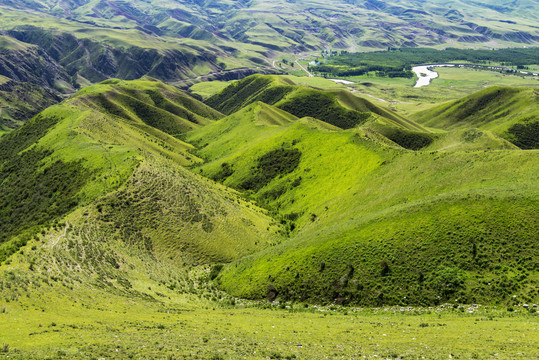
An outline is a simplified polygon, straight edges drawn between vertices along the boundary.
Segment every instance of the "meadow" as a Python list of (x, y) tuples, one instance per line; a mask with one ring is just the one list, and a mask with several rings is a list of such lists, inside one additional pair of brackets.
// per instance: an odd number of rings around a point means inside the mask
[(508, 74), (504, 74), (494, 71), (465, 68), (441, 67), (435, 69), (439, 77), (433, 80), (430, 85), (419, 88), (413, 88), (417, 79), (387, 78), (375, 76), (375, 74), (350, 77), (344, 78), (355, 83), (348, 86), (360, 96), (368, 96), (370, 100), (378, 104), (387, 106), (404, 116), (408, 116), (441, 103), (457, 99), (481, 90), (489, 86), (537, 87), (539, 83), (538, 77)]
[(64, 290), (54, 291), (52, 287), (43, 291), (38, 301), (35, 293), (22, 294), (17, 301), (0, 301), (0, 358), (19, 359), (227, 359), (427, 359), (529, 359), (537, 357), (537, 315), (521, 307), (510, 309), (472, 305), (446, 305), (425, 308), (409, 307), (356, 308), (333, 306), (321, 306), (299, 303), (278, 303), (248, 302), (237, 299), (216, 302), (199, 298), (195, 295), (175, 294), (170, 299), (148, 301), (128, 299), (96, 291), (89, 293), (82, 291), (70, 294)]

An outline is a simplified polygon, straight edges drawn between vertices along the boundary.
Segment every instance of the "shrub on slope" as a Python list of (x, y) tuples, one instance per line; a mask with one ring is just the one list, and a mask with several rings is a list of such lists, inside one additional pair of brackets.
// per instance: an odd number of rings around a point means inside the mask
[[(157, 256), (193, 261), (228, 261), (279, 239), (272, 231), (268, 231), (270, 219), (258, 211), (251, 209), (220, 187), (215, 187), (203, 179), (192, 175), (181, 167), (201, 160), (186, 152), (191, 146), (172, 136), (182, 129), (179, 125), (201, 126), (168, 111), (183, 112), (199, 119), (198, 123), (210, 123), (212, 119), (201, 116), (206, 114), (214, 118), (221, 115), (193, 99), (184, 99), (186, 95), (158, 82), (145, 80), (129, 82), (110, 81), (83, 90), (62, 104), (47, 109), (18, 130), (0, 139), (0, 178), (4, 190), (1, 196), (0, 253), (3, 261), (22, 246), (43, 227), (57, 222), (78, 207), (86, 206), (115, 191), (114, 196), (101, 201), (98, 221), (115, 224), (114, 228), (120, 231), (136, 228), (141, 240), (149, 239)], [(141, 164), (148, 158), (157, 159), (153, 163), (164, 164), (145, 172)], [(232, 223), (228, 223), (228, 219), (237, 219)]]

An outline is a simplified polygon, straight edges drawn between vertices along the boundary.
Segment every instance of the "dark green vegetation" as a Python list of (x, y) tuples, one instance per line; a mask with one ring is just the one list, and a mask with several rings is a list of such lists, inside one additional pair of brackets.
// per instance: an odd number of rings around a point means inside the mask
[(59, 97), (37, 85), (29, 83), (21, 83), (10, 80), (3, 82), (0, 76), (0, 135), (4, 132), (8, 132), (19, 126), (27, 120), (46, 108), (60, 101)]
[(248, 178), (239, 185), (241, 189), (257, 191), (269, 183), (278, 176), (283, 176), (291, 172), (296, 169), (300, 161), (301, 156), (301, 152), (295, 148), (290, 149), (280, 148), (269, 152), (260, 157), (257, 161), (257, 166), (253, 170), (251, 177)]
[(527, 121), (521, 124), (515, 124), (508, 129), (506, 135), (509, 139), (509, 140), (522, 149), (539, 149), (539, 121)]
[(536, 64), (539, 57), (539, 47), (532, 47), (528, 48), (513, 48), (493, 50), (480, 50), (447, 48), (443, 50), (438, 50), (430, 48), (400, 48), (383, 51), (360, 53), (348, 53), (327, 58), (320, 66), (311, 66), (309, 70), (328, 76), (339, 76), (343, 77), (363, 75), (374, 71), (378, 76), (399, 77), (413, 77), (410, 66), (420, 64), (438, 64), (456, 62), (466, 62), (474, 64), (501, 64), (505, 66), (515, 66), (523, 69), (526, 65)]

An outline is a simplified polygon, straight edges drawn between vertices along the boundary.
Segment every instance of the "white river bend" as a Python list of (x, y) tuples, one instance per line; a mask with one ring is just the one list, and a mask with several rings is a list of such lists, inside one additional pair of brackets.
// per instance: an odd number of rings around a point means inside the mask
[(412, 68), (412, 71), (418, 76), (418, 80), (415, 86), (413, 86), (417, 88), (429, 85), (432, 79), (438, 78), (438, 73), (431, 70), (431, 68), (438, 67), (451, 67), (456, 65), (448, 64), (439, 64), (437, 65), (431, 65), (417, 66)]

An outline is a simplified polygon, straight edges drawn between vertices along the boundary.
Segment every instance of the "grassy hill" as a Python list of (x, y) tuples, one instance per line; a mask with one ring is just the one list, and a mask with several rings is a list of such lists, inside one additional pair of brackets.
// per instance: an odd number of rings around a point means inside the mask
[[(210, 123), (222, 115), (183, 93), (160, 82), (144, 79), (130, 82), (113, 80), (84, 89), (69, 99), (42, 112), (19, 128), (0, 139), (0, 181), (3, 189), (0, 196), (0, 309), (2, 334), (0, 356), (19, 358), (67, 357), (76, 358), (110, 354), (120, 357), (139, 355), (156, 357), (164, 354), (163, 350), (115, 352), (96, 338), (109, 339), (108, 329), (103, 332), (92, 325), (97, 317), (106, 323), (130, 321), (142, 314), (151, 314), (150, 318), (167, 313), (177, 314), (221, 303), (230, 307), (234, 300), (214, 288), (208, 281), (211, 275), (209, 265), (232, 261), (281, 241), (280, 225), (254, 204), (245, 200), (236, 192), (193, 173), (183, 166), (202, 161), (186, 151), (194, 148), (172, 135)], [(47, 330), (52, 327), (61, 332), (65, 325), (58, 312), (72, 326), (86, 333), (84, 343), (68, 345)], [(20, 310), (37, 330), (31, 342), (26, 341), (19, 331), (4, 331)], [(42, 316), (29, 315), (29, 308), (38, 309)]]
[[(2, 185), (13, 190), (2, 194), (0, 254), (8, 267), (15, 253), (31, 244), (60, 241), (75, 256), (99, 238), (111, 259), (104, 267), (90, 261), (89, 275), (107, 273), (129, 254), (117, 244), (127, 244), (135, 254), (176, 265), (229, 263), (218, 278), (220, 286), (233, 296), (357, 304), (433, 304), (449, 301), (493, 303), (512, 303), (511, 293), (528, 302), (536, 301), (536, 235), (537, 181), (537, 152), (520, 150), (488, 130), (469, 129), (434, 132), (342, 90), (326, 91), (296, 85), (289, 80), (269, 76), (254, 76), (236, 83), (211, 99), (230, 109), (246, 105), (227, 117), (170, 86), (148, 78), (135, 81), (110, 80), (84, 89), (62, 103), (48, 108), (18, 130), (0, 139)], [(347, 130), (309, 116), (299, 117), (302, 101), (318, 103), (319, 98), (332, 100), (336, 110), (370, 114), (366, 122)], [(135, 272), (151, 273), (126, 260), (128, 270), (110, 285), (114, 291)], [(426, 136), (429, 142), (410, 152)], [(275, 106), (256, 99), (274, 99)]]
[[(255, 103), (214, 123), (186, 134), (184, 139), (198, 147), (197, 155), (206, 160), (196, 171), (241, 191), (271, 211), (285, 226), (290, 240), (226, 266), (219, 279), (222, 288), (237, 296), (262, 299), (302, 300), (374, 305), (385, 304), (427, 304), (447, 301), (482, 302), (510, 301), (512, 293), (527, 301), (536, 301), (538, 295), (534, 289), (537, 278), (535, 259), (538, 249), (532, 240), (536, 237), (537, 220), (535, 216), (538, 190), (534, 175), (537, 171), (537, 152), (523, 151), (487, 131), (449, 132), (445, 134), (391, 127), (392, 131), (428, 135), (433, 142), (422, 152), (407, 151), (371, 129), (377, 124), (370, 122), (358, 128), (344, 131), (307, 118), (299, 120), (289, 115), (288, 121), (260, 122), (260, 114), (269, 113), (267, 104)], [(449, 152), (432, 152), (457, 139), (463, 144)], [(489, 146), (508, 150), (485, 151)]]
[(2, 137), (0, 170), (3, 187), (13, 190), (2, 193), (2, 239), (0, 249), (3, 261), (23, 246), (44, 227), (58, 223), (63, 217), (82, 206), (99, 206), (91, 215), (92, 222), (115, 226), (109, 229), (110, 234), (118, 232), (125, 241), (133, 237), (146, 243), (158, 257), (185, 258), (188, 262), (229, 260), (263, 246), (277, 238), (268, 230), (270, 219), (255, 209), (250, 209), (232, 193), (188, 172), (182, 166), (201, 161), (186, 151), (193, 147), (173, 136), (219, 119), (221, 114), (181, 92), (162, 83), (147, 79), (131, 82), (112, 80), (84, 89), (62, 104), (53, 106), (38, 115), (17, 131)]
[(344, 129), (351, 128), (366, 122), (374, 114), (385, 118), (395, 126), (424, 130), (419, 124), (415, 124), (391, 111), (376, 105), (365, 99), (356, 96), (346, 90), (324, 90), (294, 83), (290, 78), (270, 75), (252, 75), (240, 81), (233, 83), (221, 91), (206, 100), (207, 104), (226, 114), (230, 114), (258, 101), (274, 106), (300, 118), (307, 117), (313, 117)]
[(386, 108), (375, 104), (344, 89), (321, 90), (319, 88), (296, 84), (290, 77), (253, 75), (240, 81), (235, 82), (207, 99), (206, 103), (211, 106), (226, 114), (230, 114), (255, 102), (261, 102), (272, 105), (300, 118), (308, 117), (317, 119), (342, 129), (354, 128), (360, 125), (364, 129), (383, 142), (389, 142), (395, 146), (399, 146), (409, 149), (418, 150), (432, 143), (434, 138), (433, 133), (418, 123), (408, 119)]
[[(371, 357), (390, 358), (427, 356), (434, 357), (490, 358), (495, 352), (508, 359), (518, 353), (533, 359), (537, 342), (526, 334), (535, 323), (534, 310), (522, 307), (538, 301), (538, 174), (537, 150), (521, 150), (489, 130), (463, 127), (447, 131), (428, 128), (398, 115), (384, 117), (362, 99), (341, 91), (326, 92), (270, 77), (269, 87), (292, 87), (284, 102), (297, 104), (307, 94), (332, 100), (339, 109), (371, 114), (364, 123), (346, 130), (313, 117), (299, 117), (279, 107), (251, 98), (248, 105), (226, 116), (178, 90), (148, 77), (135, 81), (109, 80), (82, 90), (60, 104), (48, 108), (0, 140), (0, 247), (0, 356), (19, 359), (66, 358), (273, 358)], [(402, 147), (409, 140), (411, 145), (426, 135), (432, 142), (415, 151)], [(344, 307), (340, 305), (370, 305), (375, 309)], [(454, 341), (473, 326), (465, 341)], [(358, 354), (358, 334), (363, 335)]]
[(449, 130), (472, 128), (490, 131), (524, 149), (535, 149), (539, 147), (537, 132), (539, 125), (537, 119), (539, 115), (539, 95), (536, 88), (517, 88), (494, 86), (455, 101), (444, 104), (416, 114), (412, 117), (418, 122), (427, 127)]

